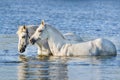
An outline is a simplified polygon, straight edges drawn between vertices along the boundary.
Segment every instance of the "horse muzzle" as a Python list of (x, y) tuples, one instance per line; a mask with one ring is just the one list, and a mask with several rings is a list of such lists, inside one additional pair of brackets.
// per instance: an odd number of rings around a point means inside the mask
[(30, 38), (30, 42), (33, 46), (34, 45), (36, 41), (33, 37), (31, 40)]
[(18, 51), (21, 53), (25, 52), (25, 48), (23, 48)]
[(26, 46), (25, 46), (21, 48), (19, 50), (20, 54), (21, 53), (25, 52)]

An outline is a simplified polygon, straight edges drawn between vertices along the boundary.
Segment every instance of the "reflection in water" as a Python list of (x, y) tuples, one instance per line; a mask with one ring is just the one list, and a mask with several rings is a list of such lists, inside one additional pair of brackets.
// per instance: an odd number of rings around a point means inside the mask
[(20, 63), (20, 65), (18, 67), (18, 80), (68, 80), (67, 71), (67, 66), (66, 61), (62, 61), (57, 59), (57, 61), (49, 61), (51, 60), (47, 57), (46, 59), (46, 56), (43, 60), (43, 56), (41, 60), (41, 58), (39, 59), (32, 59), (32, 60), (30, 59), (26, 62)]
[[(0, 79), (3, 80), (12, 80), (16, 79), (21, 80), (120, 80), (120, 59), (120, 55), (119, 55), (115, 57), (68, 57), (64, 58), (58, 57), (44, 57), (36, 58), (32, 56), (33, 57), (20, 56), (21, 60), (21, 61), (16, 62), (14, 61), (4, 62), (0, 62), (0, 72), (3, 72), (1, 73), (0, 74)], [(9, 78), (7, 77), (10, 76)]]
[(69, 76), (68, 74), (70, 80), (75, 80), (73, 79), (78, 80), (112, 80), (116, 79), (114, 80), (119, 80), (119, 75), (116, 74), (120, 74), (120, 70), (119, 69), (116, 65), (119, 65), (117, 64), (116, 63), (116, 57), (112, 57), (108, 56), (110, 57), (86, 57), (82, 58), (82, 57), (78, 59), (79, 58), (75, 58), (74, 60), (72, 59), (70, 63), (69, 61), (68, 70), (69, 70), (68, 72)]

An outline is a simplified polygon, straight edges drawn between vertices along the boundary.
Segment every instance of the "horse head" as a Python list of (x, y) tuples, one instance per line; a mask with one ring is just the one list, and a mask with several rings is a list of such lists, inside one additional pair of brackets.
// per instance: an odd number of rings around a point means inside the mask
[(29, 42), (29, 38), (28, 31), (27, 27), (24, 25), (25, 26), (20, 26), (17, 32), (19, 40), (18, 43), (18, 51), (22, 53), (24, 52)]
[(46, 25), (44, 21), (42, 20), (41, 24), (40, 25), (36, 30), (34, 34), (31, 36), (30, 40), (31, 44), (33, 44), (37, 42), (39, 40), (46, 40), (48, 37), (47, 33), (48, 35), (46, 27), (45, 25)]

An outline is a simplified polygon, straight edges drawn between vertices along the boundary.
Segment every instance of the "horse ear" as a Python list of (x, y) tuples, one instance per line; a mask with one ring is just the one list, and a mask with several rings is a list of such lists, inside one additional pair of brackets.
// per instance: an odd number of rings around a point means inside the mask
[(41, 27), (44, 27), (45, 23), (43, 19), (41, 23), (43, 26)]
[(25, 31), (26, 33), (27, 29), (25, 25), (23, 25), (22, 30), (24, 33)]
[(23, 29), (26, 29), (26, 26), (24, 24)]

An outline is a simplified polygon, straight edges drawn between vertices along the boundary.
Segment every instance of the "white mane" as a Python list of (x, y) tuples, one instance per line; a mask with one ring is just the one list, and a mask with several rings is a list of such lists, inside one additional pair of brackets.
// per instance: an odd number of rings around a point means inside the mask
[[(28, 25), (26, 26), (25, 26), (27, 31), (28, 31), (29, 36), (33, 36), (32, 35), (38, 27), (37, 25)], [(19, 26), (17, 33), (19, 36), (23, 31), (24, 33), (23, 27), (24, 26)]]
[(45, 28), (47, 28), (49, 30), (50, 29), (54, 31), (54, 32), (58, 34), (64, 39), (65, 39), (65, 38), (60, 31), (59, 31), (55, 28), (48, 24), (45, 24)]

